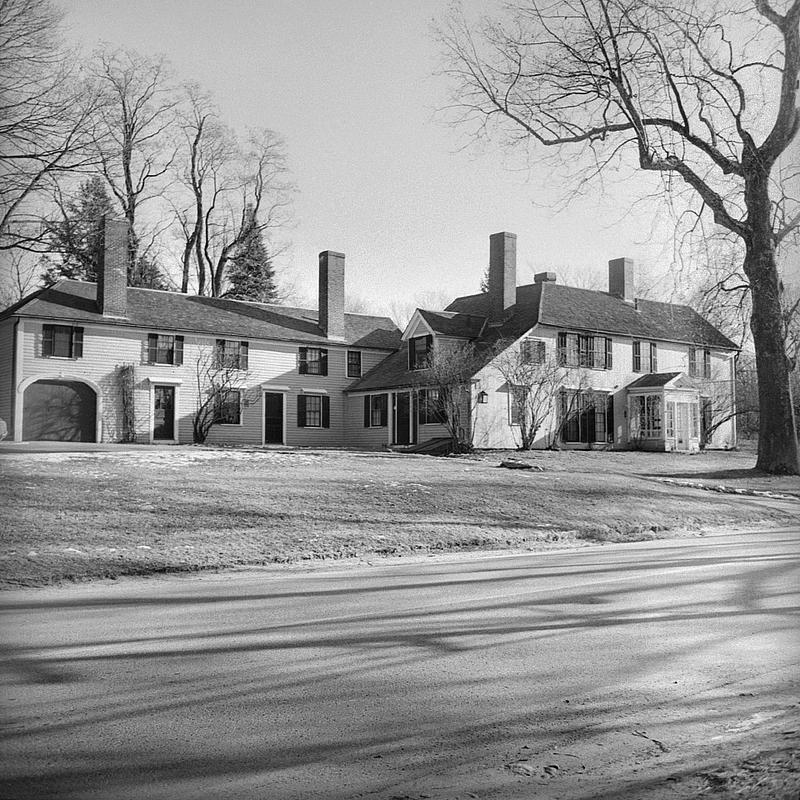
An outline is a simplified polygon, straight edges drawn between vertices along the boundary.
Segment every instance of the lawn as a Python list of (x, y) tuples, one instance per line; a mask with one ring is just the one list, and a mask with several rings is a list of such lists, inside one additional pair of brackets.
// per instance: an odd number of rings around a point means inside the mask
[[(70, 580), (358, 557), (362, 558), (473, 549), (536, 549), (579, 545), (584, 542), (636, 540), (724, 525), (785, 524), (796, 519), (800, 501), (772, 505), (762, 500), (680, 486), (676, 481), (776, 492), (800, 499), (800, 480), (753, 474), (753, 453), (685, 455), (667, 454), (581, 452), (493, 453), (451, 458), (375, 453), (184, 447), (24, 454), (0, 451), (0, 505), (4, 532), (0, 564), (0, 586), (39, 585)], [(510, 470), (497, 467), (504, 457), (522, 458), (537, 466), (538, 470)]]

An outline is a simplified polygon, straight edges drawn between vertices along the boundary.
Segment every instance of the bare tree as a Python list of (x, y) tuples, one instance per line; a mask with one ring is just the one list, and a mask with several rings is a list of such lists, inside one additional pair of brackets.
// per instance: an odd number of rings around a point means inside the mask
[(200, 346), (195, 365), (195, 391), (196, 407), (193, 419), (193, 442), (200, 444), (205, 442), (213, 425), (225, 422), (230, 411), (229, 404), (235, 404), (237, 413), (241, 413), (240, 407), (244, 385), (249, 374), (247, 370), (247, 356), (239, 351), (235, 354), (227, 353), (220, 346)]
[(555, 411), (559, 390), (565, 381), (568, 370), (559, 364), (556, 357), (546, 355), (544, 342), (525, 341), (517, 345), (509, 340), (501, 340), (495, 347), (496, 355), (492, 363), (494, 367), (506, 383), (516, 412), (520, 435), (519, 446), (525, 450), (533, 449), (538, 434), (542, 427)]
[(41, 273), (41, 268), (38, 256), (24, 249), (15, 249), (6, 251), (0, 255), (0, 273), (3, 277), (0, 281), (0, 309), (12, 305), (33, 291), (38, 285)]
[(100, 135), (96, 142), (101, 169), (129, 224), (129, 275), (134, 279), (141, 257), (145, 258), (157, 237), (157, 231), (149, 236), (149, 242), (144, 242), (144, 227), (139, 221), (139, 211), (144, 204), (162, 195), (176, 151), (174, 143), (176, 109), (179, 99), (173, 84), (169, 68), (164, 58), (150, 58), (130, 50), (111, 50), (103, 47), (94, 54), (92, 71), (103, 95), (103, 104), (98, 114)]
[(477, 122), (479, 133), (502, 132), (506, 138), (548, 148), (576, 148), (590, 165), (586, 180), (626, 163), (629, 153), (640, 169), (662, 175), (667, 193), (686, 186), (697, 201), (693, 214), (709, 217), (744, 244), (743, 267), (752, 298), (750, 325), (756, 350), (761, 414), (758, 468), (775, 473), (797, 473), (800, 469), (781, 319), (780, 290), (774, 248), (799, 224), (800, 210), (785, 193), (775, 193), (773, 169), (800, 129), (797, 95), (800, 70), (800, 0), (781, 0), (782, 10), (763, 0), (698, 3), (686, 0), (664, 3), (651, 0), (566, 0), (556, 3), (534, 1), (512, 4), (508, 24), (486, 22), (477, 35), (458, 13), (441, 33), (461, 122)]
[(49, 189), (52, 181), (74, 171), (83, 169), (93, 163), (95, 156), (90, 144), (95, 140), (94, 113), (98, 105), (98, 94), (82, 73), (79, 61), (65, 51), (60, 34), (61, 15), (49, 0), (0, 0), (0, 249), (21, 248), (36, 251), (43, 250), (43, 237), (40, 222), (41, 214), (33, 202)]

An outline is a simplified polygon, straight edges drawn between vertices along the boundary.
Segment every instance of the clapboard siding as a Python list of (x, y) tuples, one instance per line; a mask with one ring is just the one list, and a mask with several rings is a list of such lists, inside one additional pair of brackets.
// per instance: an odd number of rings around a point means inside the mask
[[(387, 426), (364, 427), (364, 397), (369, 395), (359, 394), (361, 395), (350, 395), (346, 399), (345, 440), (349, 446), (370, 450), (377, 450), (385, 448), (390, 442), (391, 419), (391, 404), (387, 395)], [(374, 394), (387, 394), (377, 392)]]

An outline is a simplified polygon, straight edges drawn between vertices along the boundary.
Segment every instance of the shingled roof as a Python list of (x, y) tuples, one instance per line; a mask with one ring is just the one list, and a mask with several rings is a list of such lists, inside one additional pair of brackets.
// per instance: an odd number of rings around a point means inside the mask
[[(513, 341), (521, 337), (538, 323), (575, 331), (621, 335), (650, 340), (667, 341), (720, 349), (737, 350), (736, 345), (688, 306), (640, 300), (633, 304), (605, 292), (575, 288), (547, 281), (516, 287), (516, 304), (509, 309), (506, 319), (500, 325), (486, 325), (489, 314), (489, 294), (481, 293), (457, 298), (442, 312), (420, 310), (421, 315), (435, 332), (467, 339), (479, 344), (476, 371), (492, 358), (497, 343), (503, 340)], [(407, 352), (403, 347), (349, 387), (347, 391), (367, 391), (424, 385), (426, 372), (422, 370), (409, 371)], [(469, 326), (460, 320), (469, 320)]]
[[(318, 311), (297, 308), (128, 287), (127, 292), (128, 317), (120, 320), (108, 318), (99, 313), (96, 301), (97, 284), (63, 279), (49, 288), (40, 290), (0, 313), (0, 320), (13, 316), (32, 317), (75, 322), (91, 323), (222, 336), (318, 343), (329, 342), (318, 326)], [(345, 314), (345, 345), (365, 348), (396, 349), (400, 344), (400, 332), (390, 318), (355, 314)]]

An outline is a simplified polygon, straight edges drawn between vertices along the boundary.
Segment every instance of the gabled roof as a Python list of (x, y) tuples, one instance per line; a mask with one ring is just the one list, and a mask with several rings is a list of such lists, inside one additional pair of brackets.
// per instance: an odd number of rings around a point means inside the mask
[[(432, 329), (445, 335), (457, 335), (448, 332), (448, 325), (454, 324), (460, 332), (479, 331), (468, 338), (479, 345), (476, 372), (493, 357), (498, 342), (517, 340), (538, 323), (568, 330), (620, 335), (649, 340), (676, 342), (713, 348), (736, 350), (736, 345), (688, 306), (640, 300), (633, 304), (605, 292), (581, 289), (547, 281), (516, 287), (516, 301), (501, 324), (488, 324), (489, 308), (489, 294), (482, 293), (456, 298), (444, 312), (417, 311)], [(387, 359), (349, 387), (347, 391), (367, 391), (425, 385), (425, 370), (408, 371), (407, 353), (403, 350)], [(468, 326), (460, 320), (469, 320)]]
[[(318, 311), (243, 301), (193, 296), (178, 293), (127, 287), (128, 317), (122, 320), (103, 317), (96, 305), (97, 284), (63, 279), (52, 286), (31, 295), (0, 314), (0, 320), (13, 316), (18, 316), (143, 328), (150, 330), (166, 330), (231, 337), (322, 343), (329, 341), (318, 326)], [(345, 317), (345, 345), (394, 350), (400, 345), (400, 332), (390, 318), (347, 313)]]
[(486, 317), (449, 311), (434, 311), (422, 309), (417, 309), (419, 315), (427, 324), (433, 332), (441, 335), (467, 339), (475, 339), (481, 334), (487, 322)]

